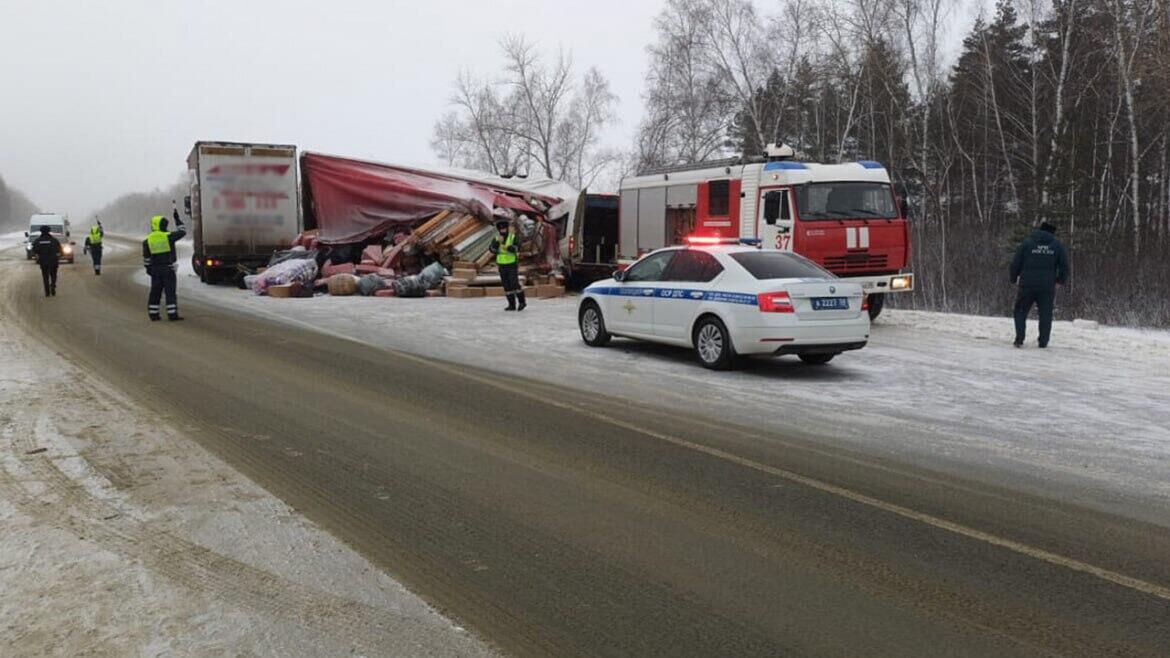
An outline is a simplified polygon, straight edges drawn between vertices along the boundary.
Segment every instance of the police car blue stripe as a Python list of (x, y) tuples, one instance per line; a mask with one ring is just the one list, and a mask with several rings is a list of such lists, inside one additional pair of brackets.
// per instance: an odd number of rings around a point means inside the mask
[(600, 295), (630, 297), (653, 297), (694, 301), (706, 301), (728, 303), (756, 306), (758, 302), (756, 295), (745, 293), (683, 289), (625, 286), (627, 287), (590, 287), (585, 292)]
[(867, 160), (859, 161), (857, 162), (866, 169), (884, 169), (884, 166), (880, 163), (875, 161)]

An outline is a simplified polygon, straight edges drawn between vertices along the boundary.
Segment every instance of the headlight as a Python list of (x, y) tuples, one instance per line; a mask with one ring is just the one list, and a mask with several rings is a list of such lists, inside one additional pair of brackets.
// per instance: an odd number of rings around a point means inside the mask
[(904, 290), (912, 287), (913, 276), (899, 276), (891, 279), (890, 286), (892, 290)]
[(71, 246), (67, 245), (63, 247), (63, 252), (67, 254), (72, 253), (73, 250)]

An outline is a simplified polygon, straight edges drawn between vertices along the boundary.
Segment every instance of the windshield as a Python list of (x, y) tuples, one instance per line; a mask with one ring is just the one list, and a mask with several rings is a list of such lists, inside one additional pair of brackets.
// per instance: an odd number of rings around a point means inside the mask
[(798, 186), (796, 195), (798, 210), (798, 215), (801, 220), (818, 220), (872, 218), (897, 219), (898, 215), (889, 185), (884, 183), (856, 182), (833, 182), (829, 183), (814, 183)]
[[(47, 225), (51, 233), (55, 233), (60, 234), (64, 232), (63, 225)], [(30, 228), (30, 236), (36, 235), (40, 233), (43, 225), (35, 225)]]
[(731, 254), (731, 258), (741, 265), (755, 278), (761, 280), (789, 278), (823, 278), (834, 279), (838, 277), (803, 256), (786, 252), (774, 251), (752, 251)]

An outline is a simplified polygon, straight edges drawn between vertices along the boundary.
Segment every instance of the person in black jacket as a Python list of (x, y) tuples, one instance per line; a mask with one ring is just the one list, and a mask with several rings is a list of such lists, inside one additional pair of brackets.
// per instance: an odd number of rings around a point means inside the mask
[(1019, 287), (1014, 310), (1015, 332), (1014, 347), (1022, 347), (1025, 338), (1026, 320), (1033, 304), (1038, 307), (1039, 321), (1038, 346), (1046, 349), (1050, 339), (1056, 286), (1065, 285), (1069, 272), (1067, 253), (1061, 242), (1055, 237), (1056, 227), (1045, 222), (1020, 244), (1011, 265), (1010, 274), (1011, 282)]
[(152, 322), (160, 320), (160, 304), (164, 291), (166, 296), (166, 304), (168, 319), (172, 321), (182, 320), (178, 313), (177, 302), (176, 277), (177, 257), (175, 242), (185, 236), (186, 232), (177, 209), (173, 209), (173, 217), (178, 230), (167, 232), (168, 225), (165, 216), (157, 215), (151, 218), (151, 231), (143, 241), (142, 248), (144, 266), (151, 279), (151, 285), (148, 300), (148, 314)]
[(62, 248), (60, 242), (50, 234), (50, 226), (43, 224), (40, 228), (40, 236), (33, 242), (33, 251), (36, 256), (41, 271), (45, 296), (55, 296), (58, 276), (59, 260)]

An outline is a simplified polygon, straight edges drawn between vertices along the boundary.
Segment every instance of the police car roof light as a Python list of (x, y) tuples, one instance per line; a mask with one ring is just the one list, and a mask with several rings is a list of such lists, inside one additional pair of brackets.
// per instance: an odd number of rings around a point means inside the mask
[(715, 236), (687, 236), (686, 240), (689, 244), (706, 245), (731, 244), (735, 244), (737, 241), (733, 238), (723, 238)]
[(710, 236), (687, 236), (686, 240), (688, 244), (697, 245), (734, 245), (739, 244), (751, 246), (757, 246), (763, 243), (759, 238), (743, 238)]

